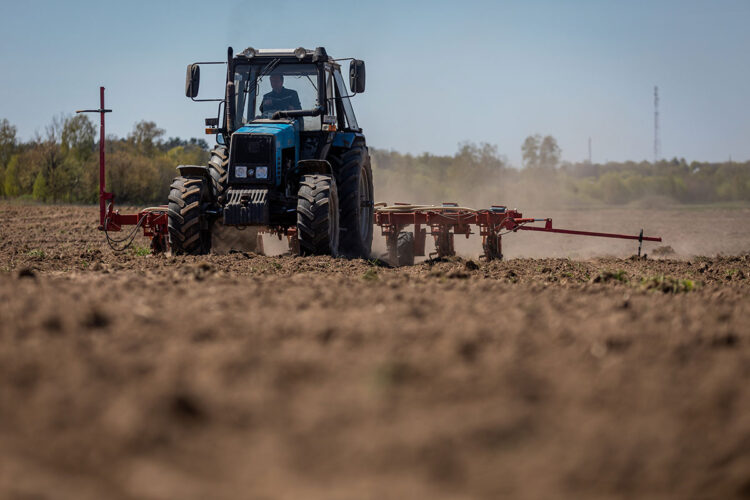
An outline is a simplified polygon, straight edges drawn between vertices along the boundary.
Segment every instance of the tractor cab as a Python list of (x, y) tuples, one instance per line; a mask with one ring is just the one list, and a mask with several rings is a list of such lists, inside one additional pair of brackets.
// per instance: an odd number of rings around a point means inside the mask
[[(329, 57), (323, 62), (313, 62), (314, 52), (304, 51), (305, 55), (298, 58), (288, 51), (275, 51), (270, 54), (252, 49), (248, 49), (234, 59), (233, 76), (234, 97), (231, 130), (236, 130), (260, 120), (272, 120), (292, 117), (296, 119), (301, 132), (312, 134), (336, 130), (356, 132), (360, 131), (338, 63)], [(360, 90), (364, 88), (364, 72), (359, 77)]]

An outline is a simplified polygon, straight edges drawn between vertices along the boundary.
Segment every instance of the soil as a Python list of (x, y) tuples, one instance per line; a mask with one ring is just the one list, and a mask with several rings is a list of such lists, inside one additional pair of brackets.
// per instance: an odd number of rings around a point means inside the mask
[[(470, 254), (396, 269), (378, 261), (258, 255), (247, 251), (196, 257), (148, 256), (143, 238), (125, 253), (113, 253), (96, 229), (96, 207), (0, 205), (0, 499), (437, 498), (441, 499), (636, 498), (750, 498), (750, 235), (746, 210), (648, 212), (671, 237), (646, 247), (648, 259), (633, 257), (636, 244), (601, 252), (555, 235), (524, 234), (526, 243), (505, 237), (506, 256), (518, 256), (524, 244), (534, 241), (532, 256), (564, 254), (557, 258), (517, 258), (487, 263)], [(605, 228), (583, 214), (555, 220), (556, 226), (628, 232), (640, 227), (645, 213), (609, 211)]]

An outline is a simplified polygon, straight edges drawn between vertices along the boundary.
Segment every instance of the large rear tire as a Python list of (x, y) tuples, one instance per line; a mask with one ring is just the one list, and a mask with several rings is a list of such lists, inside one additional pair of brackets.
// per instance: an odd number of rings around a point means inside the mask
[(374, 205), (373, 184), (369, 153), (367, 147), (359, 140), (348, 150), (332, 157), (337, 182), (340, 211), (340, 249), (342, 254), (351, 257), (369, 258), (371, 251), (373, 235), (374, 213), (373, 209)]
[(172, 253), (177, 255), (186, 254), (197, 255), (209, 253), (211, 248), (211, 236), (210, 223), (205, 213), (205, 207), (211, 203), (210, 189), (205, 178), (197, 176), (181, 176), (174, 179), (169, 196), (168, 213), (168, 220), (169, 242)]
[(328, 255), (337, 256), (339, 249), (339, 213), (338, 194), (334, 177), (327, 175), (304, 175), (301, 180), (298, 191), (297, 214), (297, 233), (300, 255)]

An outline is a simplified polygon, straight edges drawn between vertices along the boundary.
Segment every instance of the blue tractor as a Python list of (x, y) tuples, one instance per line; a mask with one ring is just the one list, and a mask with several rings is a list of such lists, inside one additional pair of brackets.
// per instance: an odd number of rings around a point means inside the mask
[(251, 227), (289, 237), (292, 251), (304, 255), (369, 257), (373, 233), (373, 185), (369, 154), (364, 135), (356, 120), (350, 98), (365, 89), (365, 61), (349, 58), (349, 89), (345, 84), (339, 60), (331, 58), (322, 46), (311, 50), (303, 48), (278, 50), (248, 48), (235, 56), (230, 46), (226, 62), (190, 64), (187, 69), (186, 96), (196, 101), (209, 101), (213, 99), (197, 99), (201, 64), (227, 64), (225, 97), (218, 100), (218, 117), (206, 119), (206, 132), (216, 134), (217, 142), (207, 166), (182, 165), (170, 189), (168, 211), (169, 243), (174, 254), (205, 254), (211, 251), (213, 229), (218, 224), (243, 228)]

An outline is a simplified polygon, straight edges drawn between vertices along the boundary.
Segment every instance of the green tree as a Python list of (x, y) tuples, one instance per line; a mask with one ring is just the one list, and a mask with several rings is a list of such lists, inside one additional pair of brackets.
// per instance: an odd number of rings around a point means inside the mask
[(627, 187), (618, 173), (614, 172), (608, 172), (599, 179), (599, 183), (601, 187), (601, 191), (604, 202), (610, 204), (621, 204), (627, 202), (629, 195)]
[(71, 118), (65, 120), (61, 135), (62, 148), (64, 154), (70, 153), (79, 163), (85, 161), (90, 158), (93, 152), (95, 141), (96, 128), (87, 115), (79, 114)]
[(553, 169), (557, 167), (560, 161), (561, 151), (555, 138), (549, 135), (544, 137), (539, 146), (538, 161), (540, 166), (547, 169)]
[(152, 154), (154, 149), (161, 144), (161, 138), (165, 133), (164, 129), (158, 128), (154, 122), (150, 121), (140, 121), (134, 125), (133, 133), (132, 131), (128, 138), (142, 153)]
[(2, 119), (0, 122), (0, 167), (3, 167), (8, 164), (10, 158), (16, 151), (17, 144), (16, 135), (16, 127), (11, 125), (7, 119)]
[(32, 195), (34, 199), (41, 201), (45, 201), (48, 197), (47, 183), (44, 176), (42, 172), (40, 171), (37, 176), (35, 181), (33, 187)]
[(526, 168), (535, 168), (539, 166), (540, 162), (540, 153), (541, 137), (538, 133), (527, 137), (521, 147), (522, 151), (523, 165)]
[(17, 197), (20, 192), (20, 188), (18, 178), (17, 166), (18, 162), (18, 155), (13, 155), (10, 159), (4, 175), (4, 191), (6, 196), (11, 197)]
[(61, 137), (66, 124), (70, 120), (63, 115), (54, 116), (52, 121), (45, 129), (45, 137), (37, 136), (34, 141), (34, 160), (29, 167), (32, 171), (37, 167), (42, 171), (46, 179), (48, 194), (53, 201), (61, 200), (66, 195), (68, 188), (66, 181), (66, 175), (62, 168), (65, 163), (65, 153), (61, 144)]
[(543, 137), (538, 134), (526, 137), (522, 146), (523, 167), (531, 169), (543, 168), (546, 169), (554, 169), (560, 164), (561, 151), (555, 138), (549, 135)]

